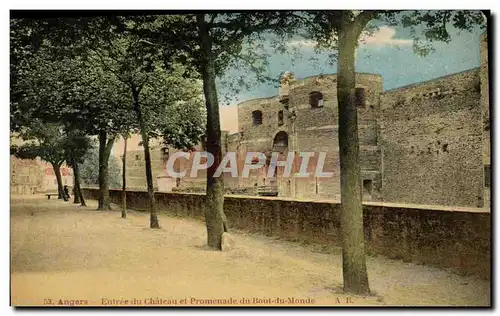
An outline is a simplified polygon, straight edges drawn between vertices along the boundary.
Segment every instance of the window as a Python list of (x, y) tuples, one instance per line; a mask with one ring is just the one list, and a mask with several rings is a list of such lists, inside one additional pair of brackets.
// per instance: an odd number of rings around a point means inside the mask
[(366, 103), (365, 94), (365, 89), (363, 88), (355, 88), (355, 103), (356, 107), (360, 107), (364, 108), (366, 106), (365, 101)]
[(135, 155), (135, 160), (140, 160), (140, 155), (138, 154)]
[(490, 165), (484, 165), (484, 179), (485, 183), (484, 186), (488, 188), (490, 188), (491, 174), (491, 170)]
[(278, 126), (282, 126), (284, 123), (284, 117), (283, 112), (281, 109), (278, 113)]
[(253, 125), (256, 126), (261, 125), (262, 123), (262, 112), (258, 110), (252, 112)]
[(314, 91), (309, 94), (309, 103), (311, 106), (311, 108), (316, 108), (323, 107), (324, 102), (322, 93), (318, 91)]
[(57, 185), (57, 179), (54, 179), (54, 185)]

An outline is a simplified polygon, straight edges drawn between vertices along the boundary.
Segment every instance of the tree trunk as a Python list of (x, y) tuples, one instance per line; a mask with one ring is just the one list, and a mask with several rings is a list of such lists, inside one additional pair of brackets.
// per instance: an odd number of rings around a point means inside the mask
[(128, 135), (124, 134), (123, 136), (124, 142), (124, 148), (122, 160), (122, 194), (121, 198), (122, 204), (122, 212), (121, 216), (122, 218), (126, 218), (127, 217), (126, 206), (126, 163), (127, 143)]
[(76, 173), (77, 165), (75, 162), (75, 159), (71, 159), (71, 165), (73, 168), (74, 181), (73, 190), (74, 199), (73, 204), (79, 204), (81, 203), (80, 196), (77, 189), (77, 183), (79, 180), (77, 176), (77, 171)]
[(339, 145), (341, 196), (341, 216), (340, 220), (342, 233), (342, 247), (344, 292), (360, 294), (369, 294), (369, 287), (365, 259), (361, 181), (359, 157), (359, 147), (357, 117), (357, 109), (354, 101), (355, 89), (355, 51), (359, 34), (346, 22), (339, 30), (339, 50), (337, 91), (339, 118)]
[(55, 174), (57, 182), (58, 190), (58, 199), (63, 199), (63, 195), (64, 193), (63, 189), (61, 173), (60, 168), (60, 164), (58, 164), (52, 163), (52, 164)]
[(206, 199), (205, 218), (207, 230), (207, 246), (216, 250), (221, 250), (221, 245), (222, 235), (227, 229), (223, 207), (224, 203), (224, 186), (223, 177), (214, 177), (214, 174), (222, 159), (219, 109), (215, 79), (216, 75), (215, 70), (215, 63), (212, 51), (212, 41), (210, 32), (205, 21), (205, 14), (197, 14), (197, 20), (200, 44), (202, 49), (203, 59), (201, 73), (202, 71), (204, 93), (207, 112), (206, 140), (207, 144), (207, 151), (214, 156), (214, 164), (207, 171), (207, 180)]
[(139, 89), (133, 89), (133, 95), (134, 107), (139, 121), (145, 157), (145, 166), (147, 186), (148, 198), (148, 206), (150, 214), (150, 228), (160, 228), (158, 217), (156, 210), (152, 173), (150, 152), (149, 145), (149, 139), (147, 125), (142, 113), (139, 102)]
[(81, 191), (79, 167), (77, 163), (75, 163), (73, 169), (75, 177), (75, 199), (76, 201), (76, 196), (78, 196), (81, 206), (86, 206), (85, 200)]
[(109, 190), (108, 175), (108, 167), (109, 159), (114, 141), (114, 136), (107, 140), (107, 135), (106, 131), (101, 131), (99, 134), (99, 189), (98, 210), (110, 210)]
[(76, 177), (74, 177), (74, 185), (73, 189), (74, 199), (73, 204), (80, 204), (81, 202), (80, 198), (80, 194), (77, 192), (76, 185)]
[(104, 171), (103, 158), (105, 150), (106, 144), (106, 139), (107, 135), (105, 131), (101, 131), (99, 134), (99, 174), (98, 178), (99, 186), (98, 209), (103, 209), (104, 201), (105, 190), (106, 190), (104, 186)]

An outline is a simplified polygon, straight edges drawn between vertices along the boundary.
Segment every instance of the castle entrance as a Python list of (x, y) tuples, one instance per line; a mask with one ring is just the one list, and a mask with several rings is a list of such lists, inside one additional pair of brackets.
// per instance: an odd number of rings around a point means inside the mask
[[(270, 179), (270, 185), (275, 186), (279, 192), (279, 196), (291, 196), (291, 184), (290, 177), (283, 178), (284, 167), (269, 166), (267, 167), (275, 168), (274, 177)], [(283, 131), (279, 131), (276, 135), (273, 141), (273, 145), (272, 152), (280, 152), (279, 156), (278, 161), (284, 161), (287, 159), (288, 151), (288, 134)]]

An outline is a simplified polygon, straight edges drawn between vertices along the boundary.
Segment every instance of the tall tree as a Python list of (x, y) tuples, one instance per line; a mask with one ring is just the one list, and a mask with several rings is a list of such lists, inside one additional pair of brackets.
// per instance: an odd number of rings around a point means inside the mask
[(222, 235), (227, 228), (223, 206), (224, 202), (224, 183), (222, 177), (214, 177), (215, 170), (220, 164), (222, 160), (221, 137), (219, 110), (219, 105), (215, 80), (216, 76), (215, 67), (215, 57), (212, 50), (213, 44), (213, 40), (210, 31), (210, 26), (205, 20), (205, 14), (198, 14), (196, 18), (197, 22), (200, 47), (201, 47), (201, 68), (207, 113), (207, 124), (206, 128), (207, 144), (207, 151), (212, 154), (214, 158), (214, 162), (207, 172), (206, 205), (205, 217), (207, 229), (207, 245), (212, 248), (221, 250)]
[(100, 159), (100, 192), (98, 209), (109, 209), (109, 190), (107, 170), (107, 164), (115, 138), (124, 126), (128, 128), (134, 124), (133, 113), (129, 110), (131, 103), (129, 94), (124, 92), (114, 75), (104, 71), (99, 63), (94, 63), (91, 49), (108, 39), (106, 29), (106, 18), (50, 18), (44, 19), (11, 19), (11, 66), (13, 83), (11, 93), (11, 129), (15, 129), (32, 118), (38, 118), (48, 122), (70, 123), (89, 135), (97, 135), (99, 139)]
[[(391, 11), (345, 11), (300, 12), (296, 15), (298, 20), (303, 21), (309, 36), (318, 41), (319, 48), (337, 49), (338, 53), (337, 94), (338, 103), (339, 145), (339, 152), (341, 175), (341, 226), (342, 230), (344, 291), (360, 294), (369, 293), (369, 288), (365, 257), (363, 222), (363, 210), (362, 206), (357, 115), (357, 110), (354, 103), (355, 91), (355, 53), (362, 31), (373, 31), (378, 25), (369, 22), (377, 20), (393, 26), (398, 25), (409, 28), (414, 38), (414, 49), (416, 53), (424, 55), (432, 51), (432, 41), (439, 41), (450, 42), (450, 37), (447, 28), (452, 26), (462, 30), (469, 30), (475, 25), (483, 23), (485, 17), (478, 11), (405, 11), (401, 12)], [(423, 27), (422, 35), (416, 30)]]
[[(214, 163), (207, 171), (206, 203), (205, 216), (207, 231), (207, 246), (220, 251), (222, 235), (228, 229), (223, 208), (224, 198), (224, 185), (222, 177), (213, 176), (222, 159), (219, 108), (219, 100), (216, 84), (216, 78), (223, 76), (229, 66), (243, 65), (259, 74), (259, 79), (270, 79), (264, 75), (267, 67), (266, 57), (251, 49), (243, 50), (244, 43), (251, 48), (262, 32), (270, 31), (284, 36), (295, 25), (290, 12), (272, 12), (246, 13), (201, 13), (194, 15), (185, 15), (159, 27), (159, 33), (155, 34), (150, 32), (148, 36), (154, 41), (161, 44), (167, 52), (179, 51), (177, 60), (182, 60), (186, 64), (191, 65), (202, 77), (207, 118), (206, 125), (206, 133), (207, 151), (214, 156)], [(241, 78), (237, 82), (245, 85), (245, 80)]]
[(79, 105), (76, 111), (88, 115), (91, 119), (83, 121), (83, 128), (90, 135), (97, 135), (99, 143), (99, 190), (98, 209), (105, 210), (110, 209), (109, 190), (110, 185), (109, 180), (109, 164), (112, 149), (117, 137), (122, 133), (127, 131), (136, 126), (136, 117), (131, 110), (131, 99), (127, 91), (113, 73), (106, 69), (100, 61), (100, 57), (96, 55), (95, 51), (90, 51), (82, 60), (80, 66), (85, 70), (78, 80), (78, 84), (86, 88), (81, 93), (73, 97), (75, 103)]
[(18, 158), (23, 159), (34, 159), (37, 157), (51, 164), (53, 168), (56, 177), (58, 189), (58, 199), (63, 199), (63, 190), (61, 172), (61, 165), (67, 160), (66, 143), (63, 126), (52, 124), (44, 124), (39, 121), (33, 121), (33, 125), (29, 127), (23, 126), (19, 135), (21, 139), (25, 140), (24, 144), (20, 146), (15, 145), (11, 146), (10, 152)]
[[(132, 110), (136, 116), (142, 139), (145, 157), (145, 169), (148, 197), (148, 207), (150, 214), (150, 228), (160, 228), (154, 197), (154, 186), (151, 162), (150, 143), (151, 138), (162, 136), (161, 132), (170, 122), (166, 116), (168, 108), (181, 101), (193, 101), (193, 91), (196, 92), (196, 82), (191, 79), (185, 77), (185, 69), (179, 65), (172, 63), (165, 67), (164, 58), (165, 52), (158, 46), (146, 41), (133, 30), (139, 29), (149, 31), (155, 28), (158, 22), (155, 18), (134, 17), (116, 18), (117, 25), (110, 27), (114, 37), (93, 51), (105, 69), (114, 74), (117, 78), (129, 92), (132, 98)], [(190, 90), (183, 87), (190, 87)]]
[[(203, 80), (203, 84), (207, 114), (207, 125), (206, 129), (207, 143), (207, 151), (214, 156), (214, 162), (207, 172), (206, 208), (205, 215), (207, 230), (207, 246), (217, 250), (221, 250), (222, 235), (227, 229), (226, 219), (223, 208), (224, 202), (224, 185), (222, 177), (213, 177), (222, 160), (221, 139), (218, 95), (215, 82), (216, 76), (222, 74), (227, 67), (232, 57), (252, 63), (258, 58), (254, 55), (249, 59), (242, 52), (242, 46), (245, 40), (251, 40), (252, 35), (258, 36), (261, 32), (270, 31), (283, 35), (293, 26), (293, 22), (290, 18), (290, 12), (260, 12), (262, 13), (205, 14), (201, 13), (196, 15), (197, 35), (197, 43), (200, 48), (197, 61)], [(251, 66), (252, 70), (262, 73), (257, 67)]]
[[(105, 46), (96, 48), (95, 52), (103, 66), (112, 73), (121, 81), (130, 92), (132, 99), (132, 110), (135, 114), (137, 118), (140, 130), (145, 156), (145, 168), (148, 196), (148, 207), (150, 214), (150, 228), (160, 228), (159, 222), (154, 200), (154, 188), (152, 175), (150, 151), (149, 131), (144, 111), (141, 105), (141, 93), (155, 69), (154, 62), (154, 54), (147, 54), (150, 46), (141, 42), (139, 38), (130, 36), (117, 30), (115, 33), (116, 37), (109, 42)], [(133, 20), (129, 22), (133, 25)]]

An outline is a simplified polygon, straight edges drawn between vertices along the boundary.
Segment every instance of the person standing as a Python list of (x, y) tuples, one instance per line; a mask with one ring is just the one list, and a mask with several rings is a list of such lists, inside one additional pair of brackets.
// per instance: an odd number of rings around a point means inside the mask
[(64, 185), (63, 191), (64, 195), (63, 193), (64, 197), (64, 201), (68, 201), (70, 197), (69, 192), (68, 186), (66, 185)]

